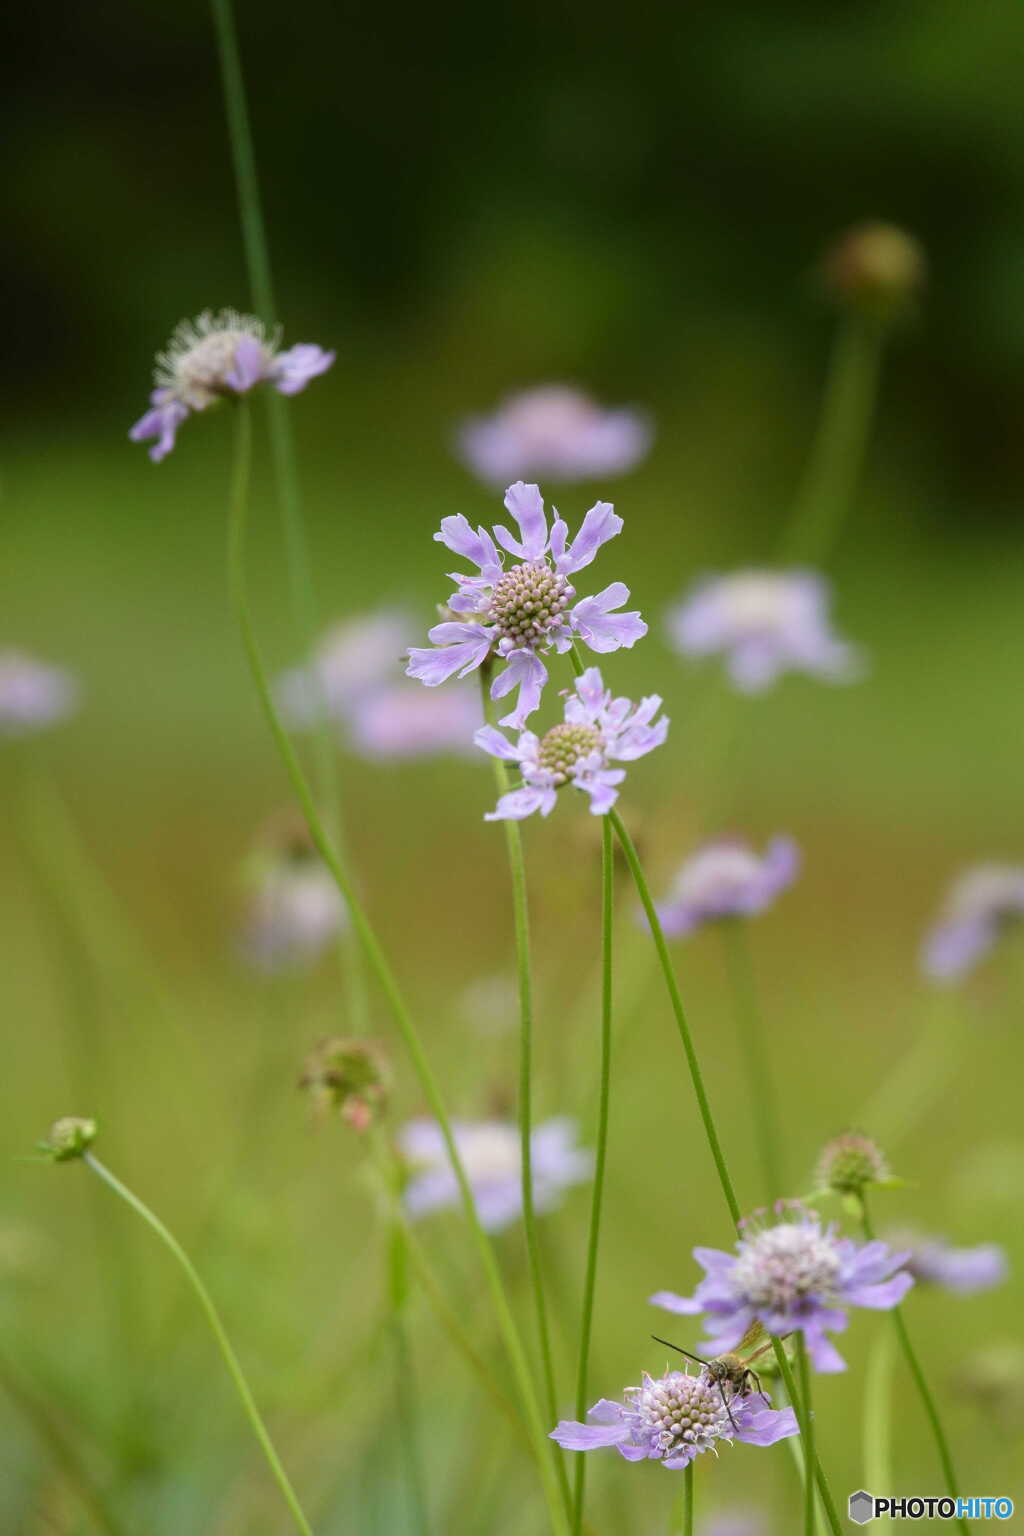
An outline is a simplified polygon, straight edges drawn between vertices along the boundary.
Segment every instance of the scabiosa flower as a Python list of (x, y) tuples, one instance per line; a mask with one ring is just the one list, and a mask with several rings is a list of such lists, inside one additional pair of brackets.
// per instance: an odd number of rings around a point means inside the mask
[(856, 652), (832, 633), (828, 616), (829, 588), (823, 577), (809, 571), (776, 572), (750, 570), (704, 580), (669, 615), (669, 636), (679, 651), (690, 657), (724, 652), (730, 677), (738, 689), (748, 692), (763, 691), (787, 670), (799, 670), (832, 680), (848, 680), (855, 670)]
[(694, 1256), (707, 1273), (691, 1298), (662, 1290), (650, 1298), (652, 1304), (682, 1315), (708, 1314), (705, 1325), (709, 1337), (698, 1348), (699, 1353), (718, 1354), (735, 1349), (749, 1326), (758, 1319), (771, 1334), (782, 1335), (801, 1330), (815, 1368), (825, 1373), (845, 1370), (845, 1363), (825, 1334), (846, 1330), (848, 1305), (887, 1310), (898, 1304), (915, 1281), (901, 1266), (906, 1256), (877, 1240), (863, 1244), (838, 1236), (834, 1224), (824, 1228), (815, 1212), (793, 1205), (775, 1225), (744, 1224), (750, 1231), (738, 1241), (736, 1254), (705, 1248), (694, 1249)]
[(926, 1236), (908, 1229), (887, 1235), (887, 1241), (907, 1250), (905, 1268), (919, 1283), (936, 1285), (955, 1294), (966, 1296), (997, 1287), (1007, 1280), (1009, 1272), (1007, 1255), (1002, 1247), (992, 1242), (958, 1249), (942, 1236)]
[(669, 721), (663, 716), (654, 720), (662, 702), (658, 695), (647, 696), (638, 705), (605, 691), (599, 669), (590, 667), (576, 680), (575, 692), (565, 695), (564, 720), (539, 737), (531, 731), (522, 731), (515, 746), (495, 728), (486, 725), (476, 732), (475, 742), (490, 755), (518, 765), (523, 785), (502, 795), (494, 812), (486, 814), (485, 820), (523, 819), (537, 811), (546, 817), (555, 806), (558, 789), (568, 784), (590, 796), (590, 811), (597, 816), (608, 813), (618, 796), (618, 785), (625, 779), (625, 770), (610, 765), (639, 758), (665, 742)]
[(312, 843), (304, 823), (288, 815), (272, 823), (264, 835), (262, 846), (250, 857), (247, 869), (247, 905), (239, 946), (244, 957), (257, 969), (271, 973), (312, 964), (347, 924), (347, 909), (337, 886)]
[(299, 344), (279, 352), (279, 332), (268, 334), (262, 320), (226, 308), (217, 312), (205, 311), (195, 319), (179, 322), (165, 350), (157, 355), (150, 408), (128, 433), (133, 442), (157, 439), (148, 452), (155, 463), (161, 460), (173, 449), (177, 430), (191, 412), (200, 412), (221, 398), (242, 395), (263, 381), (270, 382), (282, 394), (291, 395), (303, 390), (309, 381), (330, 367), (336, 355), (313, 344)]
[(656, 1380), (644, 1371), (641, 1386), (624, 1389), (624, 1404), (602, 1399), (588, 1412), (589, 1424), (563, 1420), (549, 1436), (565, 1449), (581, 1451), (613, 1447), (627, 1460), (657, 1459), (669, 1470), (684, 1468), (704, 1451), (717, 1450), (718, 1442), (734, 1440), (765, 1447), (799, 1432), (794, 1412), (790, 1407), (779, 1410), (766, 1407), (760, 1394), (747, 1396), (726, 1392), (703, 1369), (697, 1376), (674, 1369)]
[(960, 980), (991, 949), (1005, 927), (1024, 916), (1024, 867), (991, 863), (968, 870), (954, 884), (947, 897), (940, 919), (927, 936), (923, 947), (922, 964), (925, 972), (933, 981), (946, 982)]
[[(472, 1190), (483, 1228), (495, 1233), (519, 1219), (522, 1209), (520, 1138), (517, 1126), (504, 1120), (453, 1123), (454, 1140)], [(407, 1123), (399, 1133), (399, 1149), (411, 1172), (404, 1194), (405, 1206), (413, 1218), (460, 1204), (460, 1194), (438, 1123), (423, 1117)], [(535, 1210), (542, 1213), (557, 1207), (564, 1189), (592, 1178), (593, 1153), (576, 1145), (576, 1125), (570, 1118), (555, 1117), (534, 1127), (531, 1136), (531, 1164)]]
[(71, 713), (77, 704), (78, 688), (69, 672), (46, 664), (27, 654), (16, 650), (0, 651), (0, 736), (18, 736), (28, 734), (56, 723)]
[(362, 697), (353, 705), (349, 723), (352, 746), (365, 757), (376, 760), (396, 760), (450, 753), (469, 755), (473, 753), (473, 736), (482, 719), (481, 701), (476, 690), (464, 684), (442, 694), (428, 693), (412, 684), (400, 682), (391, 687), (381, 688)]
[(791, 839), (779, 837), (770, 842), (762, 858), (740, 841), (722, 840), (711, 843), (699, 850), (680, 868), (667, 900), (658, 906), (659, 917), (666, 934), (673, 937), (686, 935), (707, 922), (754, 915), (770, 906), (778, 894), (793, 882), (799, 870), (799, 851)]
[(500, 486), (520, 477), (549, 478), (566, 482), (626, 472), (646, 455), (653, 435), (650, 424), (640, 413), (627, 409), (605, 409), (581, 391), (565, 385), (546, 385), (522, 392), (506, 399), (491, 417), (469, 419), (458, 432), (458, 452), (470, 469), (486, 482)]
[[(499, 722), (522, 730), (529, 715), (537, 708), (548, 676), (540, 653), (568, 651), (575, 637), (600, 654), (631, 646), (648, 631), (638, 612), (615, 613), (630, 595), (623, 583), (614, 582), (598, 594), (578, 600), (569, 578), (592, 562), (600, 546), (621, 532), (622, 522), (609, 503), (599, 502), (589, 509), (574, 540), (569, 544), (567, 524), (556, 514), (550, 530), (538, 485), (519, 482), (507, 489), (504, 504), (520, 528), (518, 540), (502, 525), (474, 531), (463, 515), (445, 517), (434, 539), (477, 566), (479, 575), (451, 574), (458, 587), (446, 605), (455, 618), (439, 623), (428, 632), (434, 647), (410, 649), (407, 674), (432, 687), (458, 673), (461, 678), (495, 658), (505, 664), (491, 684), (491, 698), (503, 698), (518, 687), (518, 706)], [(507, 570), (494, 540), (516, 560)]]

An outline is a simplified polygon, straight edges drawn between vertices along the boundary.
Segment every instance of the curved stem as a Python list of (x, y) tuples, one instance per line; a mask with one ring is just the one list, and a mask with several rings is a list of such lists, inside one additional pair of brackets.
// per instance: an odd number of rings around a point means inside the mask
[[(900, 1306), (895, 1306), (891, 1311), (895, 1332), (928, 1419), (942, 1468), (948, 1494), (955, 1499), (959, 1498), (959, 1483), (956, 1476), (948, 1443), (935, 1402), (909, 1335)], [(874, 1240), (873, 1224), (870, 1217), (866, 1193), (862, 1190), (859, 1197), (864, 1235), (870, 1241)], [(969, 1536), (970, 1527), (966, 1519), (961, 1516), (956, 1522), (965, 1536)]]
[(816, 1464), (814, 1412), (811, 1398), (810, 1373), (803, 1331), (799, 1328), (796, 1333), (796, 1353), (803, 1418), (801, 1427), (805, 1442), (804, 1515), (804, 1536), (815, 1536), (815, 1514), (814, 1481), (811, 1471)]
[[(589, 1361), (607, 1150), (612, 1042), (612, 953), (614, 898), (614, 872), (612, 830), (608, 817), (602, 819), (602, 947), (600, 1087), (595, 1161), (587, 1257), (582, 1309), (576, 1396), (576, 1418), (584, 1423), (587, 1409)], [(573, 1517), (574, 1536), (582, 1531), (585, 1485), (585, 1455), (576, 1457)]]
[(805, 1487), (809, 1481), (807, 1470), (812, 1469), (827, 1523), (833, 1536), (841, 1536), (838, 1513), (820, 1459), (810, 1446), (809, 1441), (813, 1439), (813, 1428), (810, 1424), (810, 1405), (798, 1391), (794, 1376), (782, 1342), (778, 1337), (772, 1337), (772, 1344), (775, 1360), (783, 1380), (789, 1401), (794, 1409), (800, 1429), (804, 1455)]
[(312, 1531), (257, 1408), (250, 1387), (209, 1293), (185, 1251), (159, 1218), (90, 1152), (86, 1151), (82, 1159), (98, 1177), (134, 1210), (157, 1235), (178, 1261), (196, 1294), (237, 1392), (245, 1414), (276, 1482), (292, 1514), (296, 1526), (303, 1536), (312, 1536)]
[(762, 1173), (765, 1201), (769, 1205), (782, 1196), (785, 1187), (781, 1163), (780, 1120), (776, 1103), (771, 1062), (764, 1045), (763, 1029), (749, 946), (747, 926), (744, 919), (730, 919), (720, 924), (743, 1064), (748, 1084), (749, 1105), (754, 1127), (757, 1150)]
[(563, 1536), (568, 1529), (523, 1346), (506, 1296), (493, 1248), (481, 1225), (472, 1191), (455, 1140), (445, 1102), (414, 1022), (379, 941), (323, 823), (292, 744), (278, 716), (250, 614), (244, 560), (251, 433), (246, 400), (237, 402), (237, 439), (228, 536), (228, 576), (232, 604), (261, 706), (317, 849), (346, 902), (367, 961), (386, 998), (427, 1101), (440, 1129), (475, 1247), (483, 1269), (501, 1333), (521, 1395), (553, 1530)]
[(681, 1530), (682, 1536), (693, 1536), (694, 1528), (694, 1463), (692, 1459), (683, 1470), (683, 1505)]

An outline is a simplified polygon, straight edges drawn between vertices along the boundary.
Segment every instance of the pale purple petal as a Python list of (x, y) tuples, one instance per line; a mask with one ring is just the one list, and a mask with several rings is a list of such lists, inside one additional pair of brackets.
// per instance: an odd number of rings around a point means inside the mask
[(439, 533), (434, 534), (434, 540), (443, 543), (453, 552), (471, 561), (490, 579), (501, 571), (501, 564), (493, 541), (489, 533), (482, 526), (474, 530), (463, 514), (443, 517)]
[(846, 1362), (825, 1334), (821, 1327), (812, 1323), (805, 1323), (803, 1330), (809, 1357), (815, 1369), (821, 1374), (836, 1374), (847, 1370)]
[(614, 511), (613, 504), (598, 502), (588, 510), (578, 533), (556, 566), (561, 573), (567, 575), (583, 569), (592, 562), (602, 544), (619, 534), (624, 522)]
[(562, 1421), (549, 1436), (565, 1450), (583, 1451), (620, 1445), (629, 1438), (629, 1427), (621, 1422), (615, 1425), (587, 1425), (574, 1421)]
[(844, 1300), (850, 1304), (873, 1309), (890, 1309), (899, 1303), (914, 1284), (914, 1277), (905, 1271), (900, 1271), (890, 1279), (881, 1283), (853, 1285), (845, 1287), (843, 1293)]
[(131, 441), (139, 442), (154, 438), (158, 439), (148, 452), (152, 462), (160, 462), (175, 446), (176, 431), (190, 413), (187, 407), (179, 401), (168, 398), (166, 390), (156, 390), (152, 394), (153, 407), (131, 427), (129, 435)]
[(554, 808), (557, 797), (555, 789), (531, 786), (524, 786), (501, 796), (494, 811), (485, 815), (485, 821), (510, 820), (522, 820), (538, 811), (545, 818)]
[(684, 1297), (669, 1291), (662, 1290), (651, 1295), (648, 1299), (649, 1303), (667, 1311), (682, 1315), (699, 1315), (704, 1309), (702, 1303), (693, 1297)]
[(761, 1446), (769, 1446), (784, 1438), (799, 1434), (799, 1427), (793, 1408), (788, 1406), (778, 1410), (767, 1408), (756, 1410), (745, 1416), (736, 1438), (746, 1443)]
[(548, 678), (548, 673), (542, 661), (534, 652), (520, 648), (507, 654), (505, 670), (495, 676), (491, 688), (491, 699), (505, 698), (515, 687), (520, 688), (515, 709), (500, 719), (500, 724), (522, 730), (527, 719), (539, 706), (543, 690)]
[(480, 666), (490, 650), (490, 634), (478, 626), (438, 625), (430, 634), (442, 629), (462, 629), (466, 631), (465, 639), (438, 647), (411, 647), (408, 654), (407, 674), (428, 686), (438, 686), (459, 671), (463, 675)]
[(286, 395), (292, 395), (301, 391), (315, 377), (323, 373), (333, 365), (336, 355), (334, 351), (328, 351), (315, 344), (297, 344), (280, 353), (271, 361), (270, 374), (278, 391)]
[(476, 731), (473, 737), (475, 744), (494, 757), (518, 763), (520, 756), (518, 747), (509, 742), (505, 736), (491, 725), (485, 725)]
[(230, 388), (239, 394), (247, 392), (265, 377), (266, 359), (263, 345), (255, 336), (243, 335), (235, 348), (234, 359), (232, 367), (225, 376), (225, 381)]
[(647, 633), (648, 627), (638, 612), (616, 613), (611, 611), (629, 599), (629, 591), (622, 582), (615, 582), (598, 594), (581, 600), (570, 611), (570, 620), (574, 628), (591, 649), (599, 653), (607, 653), (622, 647), (629, 648)]
[(500, 524), (494, 527), (495, 536), (507, 551), (524, 561), (536, 561), (541, 559), (545, 553), (548, 542), (547, 521), (542, 497), (537, 484), (525, 484), (521, 479), (507, 489), (503, 503), (520, 528), (521, 543), (517, 543)]
[(606, 694), (600, 670), (596, 667), (589, 667), (577, 678), (575, 686), (577, 696), (585, 707), (589, 718), (595, 719), (603, 706)]

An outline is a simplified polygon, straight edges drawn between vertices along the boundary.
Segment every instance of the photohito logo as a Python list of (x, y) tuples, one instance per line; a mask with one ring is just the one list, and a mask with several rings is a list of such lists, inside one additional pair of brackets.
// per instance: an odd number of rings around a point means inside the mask
[(1014, 1514), (1014, 1503), (1010, 1497), (977, 1496), (964, 1498), (940, 1497), (876, 1497), (863, 1489), (849, 1495), (848, 1510), (850, 1520), (857, 1524), (865, 1524), (882, 1515), (888, 1515), (891, 1519), (928, 1520), (985, 1519), (1007, 1520)]

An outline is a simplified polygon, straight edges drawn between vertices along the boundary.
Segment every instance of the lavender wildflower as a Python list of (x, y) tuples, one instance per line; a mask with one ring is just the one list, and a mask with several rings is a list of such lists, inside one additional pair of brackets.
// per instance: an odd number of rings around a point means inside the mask
[[(638, 612), (614, 613), (630, 596), (623, 582), (614, 582), (598, 594), (578, 600), (569, 578), (590, 564), (601, 545), (621, 532), (622, 522), (609, 503), (597, 502), (587, 513), (573, 542), (567, 542), (569, 528), (557, 514), (550, 529), (538, 485), (518, 482), (507, 490), (504, 504), (520, 528), (518, 540), (502, 525), (474, 531), (463, 515), (445, 517), (434, 539), (478, 566), (479, 575), (451, 574), (458, 587), (446, 605), (455, 618), (443, 620), (428, 632), (434, 646), (410, 649), (408, 675), (433, 688), (457, 673), (461, 677), (496, 659), (505, 664), (491, 684), (491, 698), (503, 698), (518, 687), (518, 706), (499, 722), (520, 729), (538, 705), (548, 675), (540, 653), (567, 651), (576, 638), (600, 654), (631, 646), (648, 631)], [(507, 570), (494, 540), (516, 560)]]
[(650, 424), (640, 413), (626, 409), (604, 409), (582, 392), (565, 385), (545, 385), (508, 397), (491, 417), (469, 419), (458, 433), (458, 449), (467, 466), (484, 481), (501, 487), (518, 477), (532, 476), (568, 482), (629, 471), (647, 453), (652, 435)]
[(486, 814), (485, 820), (522, 820), (537, 811), (545, 818), (555, 806), (558, 789), (568, 784), (590, 796), (590, 811), (596, 815), (607, 814), (618, 797), (618, 785), (625, 779), (625, 770), (610, 765), (639, 758), (665, 742), (669, 721), (663, 716), (654, 721), (662, 700), (656, 695), (646, 697), (637, 705), (624, 698), (615, 699), (604, 688), (599, 668), (590, 668), (577, 678), (574, 692), (566, 696), (563, 720), (540, 737), (528, 730), (522, 731), (515, 746), (491, 725), (476, 731), (475, 743), (492, 756), (517, 764), (523, 785), (502, 795), (494, 812)]
[(271, 825), (264, 837), (264, 845), (249, 859), (247, 909), (240, 940), (242, 954), (255, 968), (270, 973), (311, 964), (347, 925), (347, 910), (333, 878), (322, 862), (304, 824), (290, 817)]
[(748, 570), (704, 580), (669, 615), (669, 635), (678, 650), (686, 656), (701, 656), (720, 652), (726, 655), (729, 674), (736, 687), (745, 692), (764, 691), (786, 670), (799, 670), (838, 682), (850, 678), (855, 670), (856, 652), (832, 633), (828, 615), (829, 590), (824, 578), (810, 571), (777, 572)]
[(48, 665), (25, 653), (13, 649), (0, 652), (0, 736), (14, 737), (28, 734), (56, 723), (71, 713), (77, 704), (78, 688), (69, 672)]
[[(472, 1189), (483, 1228), (491, 1233), (504, 1229), (522, 1215), (521, 1152), (518, 1127), (508, 1121), (492, 1120), (475, 1122), (453, 1122), (454, 1140)], [(399, 1133), (399, 1149), (411, 1172), (404, 1194), (406, 1208), (414, 1219), (436, 1210), (459, 1206), (460, 1194), (437, 1121), (421, 1118), (408, 1122)], [(535, 1126), (531, 1136), (531, 1163), (535, 1212), (554, 1210), (565, 1188), (592, 1178), (593, 1155), (576, 1144), (576, 1125), (570, 1118), (556, 1117)]]
[(588, 1412), (589, 1424), (563, 1420), (550, 1435), (563, 1449), (583, 1451), (613, 1447), (627, 1460), (657, 1459), (669, 1470), (685, 1468), (702, 1452), (717, 1449), (718, 1442), (734, 1440), (765, 1447), (799, 1432), (793, 1408), (777, 1410), (765, 1406), (761, 1395), (725, 1394), (705, 1370), (696, 1375), (674, 1369), (656, 1380), (644, 1371), (641, 1386), (624, 1389), (624, 1404), (602, 1399)]
[(822, 1373), (844, 1371), (845, 1363), (825, 1334), (847, 1328), (846, 1305), (891, 1310), (914, 1284), (913, 1277), (901, 1267), (906, 1256), (877, 1240), (862, 1244), (838, 1236), (834, 1224), (823, 1227), (816, 1213), (795, 1205), (775, 1225), (744, 1224), (745, 1234), (738, 1242), (736, 1255), (708, 1248), (695, 1248), (694, 1256), (707, 1273), (691, 1298), (662, 1290), (650, 1298), (651, 1304), (685, 1315), (707, 1313), (706, 1330), (709, 1336), (698, 1348), (700, 1353), (717, 1354), (736, 1348), (748, 1327), (757, 1319), (774, 1336), (802, 1331), (813, 1366)]
[(909, 1230), (901, 1230), (887, 1235), (886, 1241), (908, 1251), (904, 1266), (919, 1284), (936, 1285), (956, 1295), (966, 1296), (997, 1287), (1007, 1280), (1009, 1272), (1008, 1260), (1004, 1249), (993, 1242), (969, 1247), (955, 1247), (944, 1237), (928, 1236)]
[(757, 914), (771, 905), (777, 895), (792, 883), (799, 870), (799, 851), (791, 839), (779, 837), (772, 840), (761, 858), (740, 841), (722, 840), (707, 844), (681, 866), (667, 900), (658, 906), (658, 914), (666, 935), (673, 937), (682, 936), (709, 922)]
[(994, 945), (1005, 927), (1024, 916), (1024, 866), (992, 864), (978, 866), (965, 872), (954, 884), (948, 895), (939, 921), (927, 935), (922, 954), (922, 968), (933, 981), (952, 982), (964, 977)]
[(313, 344), (297, 344), (284, 351), (278, 351), (279, 333), (268, 334), (262, 320), (226, 308), (215, 313), (207, 310), (195, 319), (179, 322), (164, 352), (157, 355), (150, 409), (132, 427), (128, 436), (134, 442), (157, 439), (149, 451), (152, 460), (159, 463), (174, 447), (177, 430), (190, 413), (202, 411), (221, 398), (240, 396), (262, 382), (270, 382), (281, 394), (294, 395), (333, 364), (336, 355)]

